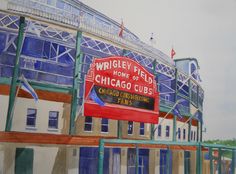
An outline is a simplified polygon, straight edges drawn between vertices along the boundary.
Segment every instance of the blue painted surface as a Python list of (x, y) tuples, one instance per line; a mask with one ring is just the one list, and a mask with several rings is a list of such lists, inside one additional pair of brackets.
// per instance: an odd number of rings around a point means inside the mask
[(169, 155), (170, 153), (169, 164), (169, 173), (167, 173), (168, 162), (167, 159), (167, 154), (168, 150), (162, 149), (160, 151), (160, 169), (159, 167), (160, 171), (159, 170), (160, 174), (171, 174), (172, 172), (172, 153), (170, 149)]
[[(138, 168), (139, 174), (148, 174), (149, 172), (149, 150), (147, 149), (139, 149), (139, 161)], [(128, 152), (127, 170), (127, 174), (135, 174), (135, 170), (136, 156), (136, 149), (130, 148), (129, 147), (127, 154)]]
[[(98, 165), (98, 148), (96, 147), (81, 147), (80, 150), (79, 167), (79, 174), (93, 174), (97, 171)], [(105, 148), (104, 153), (104, 159), (103, 168), (104, 174), (109, 174), (109, 149), (107, 148)]]

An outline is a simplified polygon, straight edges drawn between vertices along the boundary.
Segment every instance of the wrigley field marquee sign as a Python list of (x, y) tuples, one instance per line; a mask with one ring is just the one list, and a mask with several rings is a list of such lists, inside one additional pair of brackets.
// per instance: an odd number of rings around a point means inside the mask
[(106, 58), (95, 58), (92, 63), (89, 70), (87, 77), (86, 75), (85, 91), (84, 116), (90, 116), (99, 117), (120, 120), (127, 120), (140, 122), (153, 123), (158, 123), (159, 107), (159, 94), (157, 90), (156, 82), (153, 74), (149, 73), (146, 69), (136, 62), (126, 57), (108, 57)]

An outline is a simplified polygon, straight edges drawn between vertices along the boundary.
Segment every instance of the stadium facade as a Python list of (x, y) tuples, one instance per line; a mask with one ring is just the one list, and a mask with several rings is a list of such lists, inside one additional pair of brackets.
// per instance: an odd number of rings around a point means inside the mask
[[(133, 33), (126, 28), (122, 29), (119, 23), (78, 1), (74, 0), (0, 0), (0, 117), (1, 142), (5, 142), (0, 146), (0, 173), (35, 173), (78, 173), (83, 174), (102, 173), (111, 174), (126, 173), (130, 174), (137, 172), (144, 174), (158, 173), (163, 174), (170, 173), (181, 174), (208, 173), (213, 172), (214, 165), (212, 160), (207, 160), (203, 155), (212, 150), (209, 146), (201, 146), (202, 139), (204, 90), (202, 89), (197, 59), (193, 58), (173, 59), (159, 50), (143, 42)], [(128, 59), (144, 69), (143, 71), (151, 76), (158, 96), (152, 104), (154, 108), (158, 105), (158, 110), (153, 109), (158, 116), (159, 124), (152, 124), (151, 121), (133, 122), (133, 114), (123, 120), (113, 119), (108, 115), (120, 112), (111, 104), (106, 117), (102, 117), (103, 106), (94, 100), (91, 105), (85, 102), (87, 98), (86, 91), (86, 79), (94, 61), (119, 56), (121, 61)], [(23, 75), (35, 91), (39, 99), (33, 99), (30, 94), (19, 88), (22, 84)], [(140, 103), (136, 102), (130, 113), (139, 113), (141, 117), (145, 117), (146, 111), (141, 112), (144, 108), (140, 108)], [(86, 111), (84, 107), (88, 105), (92, 108), (98, 108), (96, 112), (92, 110)], [(218, 165), (221, 161), (221, 151), (218, 155)], [(87, 88), (88, 95), (92, 90)], [(174, 112), (178, 105), (178, 113)], [(84, 113), (90, 113), (84, 117)], [(221, 165), (217, 168), (221, 171)], [(123, 106), (128, 104), (124, 101)], [(119, 36), (121, 29), (123, 33)], [(145, 81), (146, 77), (141, 75)], [(144, 103), (144, 98), (140, 98)], [(149, 109), (153, 107), (148, 105)]]

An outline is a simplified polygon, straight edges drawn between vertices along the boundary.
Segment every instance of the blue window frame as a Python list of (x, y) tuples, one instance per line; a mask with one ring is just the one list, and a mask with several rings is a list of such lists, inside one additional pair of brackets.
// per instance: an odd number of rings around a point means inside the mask
[(133, 134), (133, 121), (128, 121), (128, 135), (129, 135)]
[(28, 108), (27, 111), (27, 116), (26, 125), (30, 127), (35, 127), (36, 125), (36, 118), (37, 110), (36, 109)]
[(59, 112), (57, 111), (49, 111), (49, 115), (48, 128), (58, 129), (58, 118)]
[(145, 127), (144, 123), (140, 123), (140, 135), (144, 135), (145, 133)]
[(166, 137), (169, 137), (170, 135), (170, 126), (166, 126)]
[(161, 137), (162, 131), (162, 126), (160, 125), (158, 125), (158, 137)]
[(101, 123), (101, 131), (102, 133), (106, 133), (109, 132), (109, 120), (106, 118), (102, 118)]
[(93, 122), (92, 121), (92, 117), (90, 116), (86, 116), (85, 119), (84, 131), (92, 131), (92, 126)]
[(178, 139), (181, 139), (181, 130), (182, 129), (178, 128)]
[(185, 141), (186, 137), (186, 129), (183, 129), (183, 138)]

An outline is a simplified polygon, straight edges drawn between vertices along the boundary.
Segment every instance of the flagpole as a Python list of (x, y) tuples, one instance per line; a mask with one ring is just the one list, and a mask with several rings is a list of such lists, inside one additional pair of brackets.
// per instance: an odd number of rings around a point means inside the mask
[[(158, 122), (158, 125), (164, 122), (165, 118), (170, 114), (175, 107), (180, 101), (178, 99), (175, 104), (173, 106), (168, 112), (162, 119), (160, 122), (159, 124)], [(183, 88), (183, 86), (187, 83), (185, 82), (189, 82), (188, 81), (195, 72), (197, 70), (194, 70), (192, 74), (191, 72), (191, 74), (183, 83), (179, 88), (178, 91)], [(157, 128), (157, 127), (156, 125), (156, 128), (152, 131), (155, 132)]]
[[(166, 118), (172, 111), (176, 106), (179, 102), (180, 104), (180, 100), (178, 100), (173, 106), (165, 115), (162, 119), (158, 124), (159, 125), (164, 122)], [(157, 128), (157, 125), (156, 127), (153, 131), (155, 132)]]
[[(194, 115), (191, 115), (191, 117), (189, 117), (187, 121), (183, 122), (185, 123), (179, 128), (182, 129), (186, 124), (186, 123), (190, 121), (190, 119), (191, 121), (193, 117), (194, 119), (195, 114), (199, 111), (197, 110)], [(176, 137), (179, 132), (177, 130), (176, 135)]]
[[(10, 113), (9, 122), (10, 124), (12, 121), (13, 115), (15, 110), (15, 106), (17, 101), (17, 97), (22, 84), (21, 79), (18, 87), (17, 90), (15, 97), (15, 98), (12, 109)], [(9, 126), (8, 124), (7, 126)]]
[(78, 116), (81, 112), (84, 106), (85, 100), (87, 100), (89, 95), (90, 94), (92, 89), (94, 86), (94, 84), (93, 84), (90, 89), (88, 93), (88, 94), (83, 101), (83, 102), (80, 109), (79, 110), (77, 115), (76, 113), (76, 116), (74, 120), (75, 122), (76, 120), (78, 117)]

